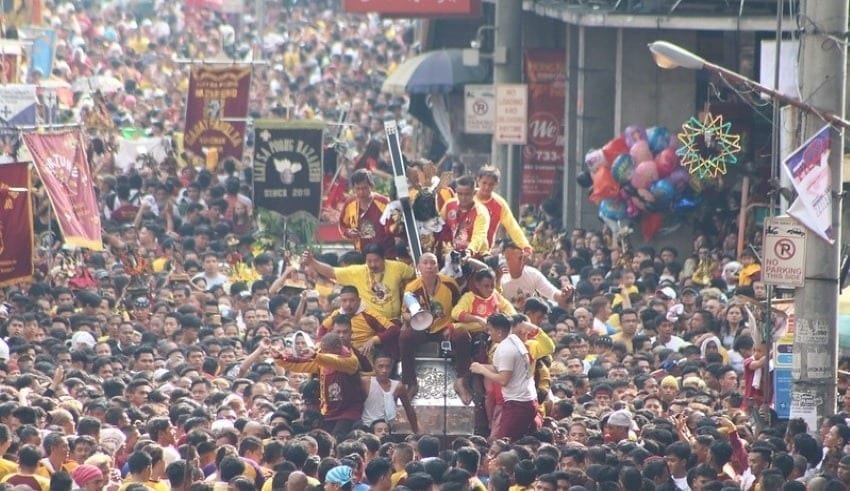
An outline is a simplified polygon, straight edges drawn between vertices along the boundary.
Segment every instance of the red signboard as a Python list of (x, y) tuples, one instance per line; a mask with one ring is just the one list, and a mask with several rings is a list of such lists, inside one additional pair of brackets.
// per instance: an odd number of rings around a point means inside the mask
[(33, 217), (30, 197), (27, 193), (31, 188), (30, 172), (28, 163), (13, 163), (0, 165), (0, 287), (31, 279), (33, 272)]
[(481, 14), (481, 0), (343, 0), (343, 10), (350, 13), (376, 13), (389, 16), (410, 17), (456, 16), (472, 16)]
[(527, 143), (523, 148), (522, 163), (522, 182), (520, 203), (539, 205), (552, 194), (561, 183), (564, 163), (564, 136), (566, 69), (566, 58), (563, 50), (530, 49), (525, 51), (525, 70), (529, 96)]

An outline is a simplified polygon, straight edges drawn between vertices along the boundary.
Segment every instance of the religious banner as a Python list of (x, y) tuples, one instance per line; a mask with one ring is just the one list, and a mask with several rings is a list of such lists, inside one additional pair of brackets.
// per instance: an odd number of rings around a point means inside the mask
[(832, 245), (835, 241), (835, 235), (832, 226), (832, 218), (833, 212), (831, 182), (829, 159), (831, 148), (831, 127), (828, 123), (819, 131), (785, 159), (783, 167), (790, 178), (798, 196), (788, 209), (788, 213)]
[(34, 164), (45, 187), (66, 244), (70, 246), (99, 250), (103, 249), (100, 218), (82, 136), (80, 130), (66, 130), (46, 133), (23, 133), (23, 140), (33, 159)]
[(18, 83), (18, 78), (22, 48), (21, 42), (17, 40), (0, 39), (0, 84), (14, 84)]
[(524, 53), (526, 78), (529, 96), (527, 142), (522, 151), (522, 184), (520, 198), (520, 203), (538, 205), (553, 194), (560, 183), (564, 164), (564, 135), (566, 72), (566, 60), (563, 50), (529, 49)]
[(36, 87), (32, 85), (0, 85), (0, 162), (14, 162), (20, 143), (20, 126), (36, 126), (37, 108)]
[(19, 28), (21, 39), (29, 41), (33, 44), (28, 48), (29, 56), (30, 70), (36, 69), (40, 71), (42, 78), (47, 78), (52, 74), (55, 49), (56, 33), (55, 29), (30, 26)]
[(30, 196), (31, 182), (29, 167), (29, 163), (13, 163), (0, 166), (0, 287), (31, 279), (33, 272), (33, 215)]
[(184, 143), (186, 149), (196, 156), (206, 159), (212, 167), (221, 159), (232, 157), (241, 161), (245, 136), (252, 67), (244, 65), (211, 66), (194, 65), (191, 70), (187, 101)]
[(254, 125), (253, 190), (254, 189), (254, 205), (288, 215), (303, 211), (318, 218), (321, 205), (323, 169), (323, 151), (322, 140), (324, 124), (320, 122), (269, 120), (255, 120)]

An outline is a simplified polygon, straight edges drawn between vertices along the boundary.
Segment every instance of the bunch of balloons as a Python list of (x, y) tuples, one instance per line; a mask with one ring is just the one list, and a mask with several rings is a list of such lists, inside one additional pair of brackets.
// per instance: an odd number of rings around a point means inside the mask
[(677, 140), (666, 127), (656, 126), (645, 129), (635, 125), (626, 127), (622, 134), (609, 141), (602, 148), (589, 151), (585, 157), (586, 170), (578, 176), (579, 185), (592, 189), (590, 200), (599, 205), (599, 215), (616, 234), (620, 222), (630, 220), (639, 221), (645, 240), (651, 240), (660, 228), (665, 216), (672, 214), (685, 214), (697, 208), (701, 201), (699, 194), (703, 183), (681, 166), (676, 150)]

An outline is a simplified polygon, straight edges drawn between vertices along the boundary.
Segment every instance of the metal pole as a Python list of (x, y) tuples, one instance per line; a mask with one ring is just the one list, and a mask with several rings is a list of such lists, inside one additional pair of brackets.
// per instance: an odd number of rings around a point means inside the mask
[[(512, 83), (521, 83), (522, 60), (521, 43), (521, 21), (523, 12), (521, 1), (512, 0), (495, 2), (495, 17), (494, 44), (496, 48), (504, 46), (507, 50), (507, 59), (505, 63), (493, 63), (493, 84)], [(515, 208), (519, 188), (516, 184), (515, 173), (516, 164), (510, 156), (514, 146), (498, 144), (493, 141), (491, 151), (491, 162), (501, 173), (502, 191), (506, 200)]]
[[(792, 372), (792, 418), (795, 407), (805, 413), (817, 415), (816, 424), (820, 424), (822, 418), (834, 414), (836, 409), (836, 388), (838, 332), (839, 257), (841, 233), (841, 205), (843, 134), (840, 128), (848, 128), (843, 116), (827, 117), (826, 119), (837, 126), (831, 135), (829, 160), (832, 196), (832, 227), (838, 242), (831, 244), (810, 232), (806, 238), (805, 288), (796, 288), (794, 297), (795, 319), (794, 368)], [(802, 25), (799, 79), (801, 101), (842, 116), (844, 112), (847, 52), (846, 44), (833, 41), (823, 34), (840, 36), (848, 30), (848, 3), (843, 1), (802, 0), (800, 12)], [(822, 121), (807, 112), (803, 112), (803, 139), (807, 139), (822, 127)]]

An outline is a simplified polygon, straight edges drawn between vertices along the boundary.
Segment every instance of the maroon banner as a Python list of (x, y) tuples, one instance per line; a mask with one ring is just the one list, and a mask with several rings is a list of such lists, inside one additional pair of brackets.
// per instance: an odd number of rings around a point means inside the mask
[(528, 144), (523, 148), (522, 163), (522, 182), (520, 203), (540, 205), (545, 199), (556, 194), (556, 186), (561, 184), (564, 161), (564, 135), (566, 72), (566, 59), (563, 50), (527, 49), (525, 53), (525, 71), (529, 94), (528, 127)]
[(34, 164), (49, 198), (66, 244), (96, 250), (103, 250), (101, 224), (90, 171), (85, 152), (85, 147), (80, 130), (68, 130), (48, 133), (23, 133), (22, 137), (33, 159)]
[(206, 160), (210, 169), (221, 159), (231, 157), (241, 161), (245, 136), (246, 126), (252, 67), (243, 65), (227, 66), (222, 67), (197, 65), (192, 67), (187, 99), (184, 140), (184, 147), (194, 155)]
[(454, 0), (450, 1), (442, 0), (343, 0), (343, 11), (353, 13), (376, 13), (391, 16), (417, 17), (446, 16), (472, 16), (481, 14), (481, 0)]
[(30, 196), (31, 180), (28, 162), (0, 165), (0, 286), (5, 286), (32, 279), (33, 271), (33, 215)]

